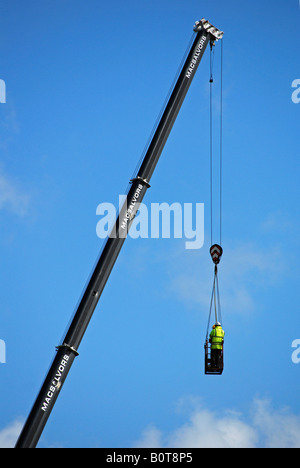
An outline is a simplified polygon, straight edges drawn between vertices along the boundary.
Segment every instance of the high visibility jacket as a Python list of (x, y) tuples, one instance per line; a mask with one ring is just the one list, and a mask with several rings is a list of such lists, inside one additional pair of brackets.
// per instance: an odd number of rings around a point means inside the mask
[(223, 341), (225, 334), (224, 330), (219, 326), (212, 330), (211, 334), (210, 332), (211, 344), (211, 349), (217, 349), (221, 350), (222, 348)]

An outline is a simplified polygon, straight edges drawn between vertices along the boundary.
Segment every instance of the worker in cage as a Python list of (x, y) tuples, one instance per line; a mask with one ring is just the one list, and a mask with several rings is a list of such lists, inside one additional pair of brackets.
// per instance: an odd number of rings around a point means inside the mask
[(211, 328), (213, 328), (210, 334), (210, 338), (209, 341), (211, 344), (211, 364), (213, 368), (220, 368), (220, 367), (222, 363), (222, 357), (224, 338), (225, 334), (224, 330), (223, 330), (220, 322), (218, 322)]

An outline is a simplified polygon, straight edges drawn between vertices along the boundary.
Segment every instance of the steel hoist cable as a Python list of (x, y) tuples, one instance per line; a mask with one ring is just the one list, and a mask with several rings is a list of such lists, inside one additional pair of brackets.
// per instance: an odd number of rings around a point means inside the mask
[(220, 84), (220, 120), (219, 124), (220, 128), (219, 141), (219, 188), (219, 244), (213, 244), (214, 229), (214, 194), (215, 190), (214, 177), (214, 118), (213, 113), (214, 95), (213, 91), (214, 79), (214, 66), (215, 58), (214, 43), (211, 43), (210, 58), (210, 112), (209, 120), (210, 146), (210, 220), (211, 224), (210, 229), (211, 242), (210, 255), (215, 266), (212, 292), (210, 304), (208, 323), (207, 329), (206, 340), (208, 339), (209, 327), (211, 322), (213, 310), (215, 323), (219, 322), (222, 323), (222, 317), (219, 287), (218, 272), (218, 263), (219, 265), (223, 253), (222, 242), (222, 214), (223, 202), (222, 198), (223, 186), (223, 106), (223, 39), (221, 45)]
[[(210, 231), (211, 237), (211, 245), (213, 245), (213, 239), (214, 215), (213, 217), (214, 209), (214, 193), (215, 189), (214, 178), (214, 114), (213, 110), (214, 98), (213, 88), (214, 82), (214, 65), (215, 59), (214, 44), (211, 42), (210, 63), (210, 106), (209, 114), (210, 152), (210, 217), (211, 227)], [(222, 247), (222, 212), (223, 202), (222, 198), (223, 194), (223, 38), (221, 41), (221, 53), (220, 76), (220, 101), (219, 108), (220, 106), (219, 139), (219, 204), (219, 243)]]

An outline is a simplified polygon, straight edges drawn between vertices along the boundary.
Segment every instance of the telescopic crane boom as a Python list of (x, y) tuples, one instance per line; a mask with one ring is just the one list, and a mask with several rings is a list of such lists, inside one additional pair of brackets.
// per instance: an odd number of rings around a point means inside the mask
[(131, 181), (127, 196), (112, 230), (113, 236), (108, 237), (98, 261), (61, 345), (57, 346), (57, 352), (39, 393), (16, 444), (16, 448), (34, 448), (37, 444), (73, 362), (78, 353), (78, 348), (120, 251), (128, 233), (132, 221), (135, 216), (142, 201), (146, 191), (150, 186), (149, 182), (182, 104), (197, 69), (208, 44), (222, 38), (223, 32), (214, 27), (207, 21), (203, 19), (195, 24), (194, 31), (196, 35), (173, 90), (152, 138), (136, 176)]

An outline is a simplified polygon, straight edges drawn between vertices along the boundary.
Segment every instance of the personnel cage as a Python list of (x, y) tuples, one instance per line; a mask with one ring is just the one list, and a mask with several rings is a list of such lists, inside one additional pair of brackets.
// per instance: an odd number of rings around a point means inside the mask
[(205, 350), (205, 374), (208, 375), (222, 375), (224, 368), (224, 344), (222, 345), (222, 349), (220, 350), (212, 350), (211, 347), (211, 342), (210, 344), (207, 340), (204, 346)]

